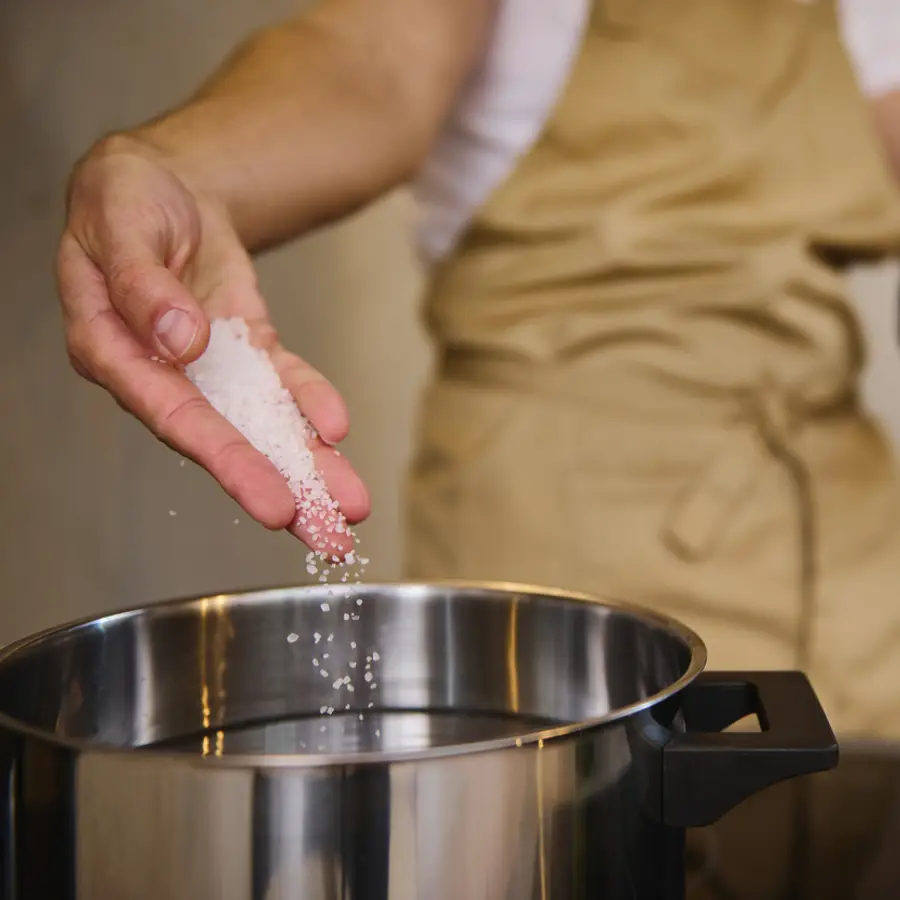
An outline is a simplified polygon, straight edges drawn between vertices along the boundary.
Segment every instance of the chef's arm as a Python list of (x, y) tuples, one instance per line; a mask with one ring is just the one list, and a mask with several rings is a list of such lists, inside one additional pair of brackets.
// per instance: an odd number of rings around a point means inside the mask
[(900, 179), (900, 88), (875, 98), (873, 103), (875, 114), (876, 124), (884, 143), (888, 158), (899, 181)]
[(189, 183), (224, 203), (243, 242), (254, 251), (284, 241), (311, 227), (351, 213), (409, 178), (421, 163), (469, 70), (479, 57), (488, 34), (495, 0), (328, 0), (282, 25), (261, 31), (248, 39), (188, 103), (132, 132), (107, 139), (121, 146), (136, 139), (151, 146)]

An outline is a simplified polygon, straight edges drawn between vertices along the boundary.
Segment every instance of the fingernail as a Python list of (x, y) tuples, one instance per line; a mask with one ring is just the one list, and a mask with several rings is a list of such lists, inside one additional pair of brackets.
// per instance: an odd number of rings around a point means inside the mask
[(188, 314), (181, 310), (173, 308), (167, 311), (158, 321), (156, 325), (156, 334), (163, 347), (176, 359), (180, 359), (192, 344), (197, 331), (197, 325)]

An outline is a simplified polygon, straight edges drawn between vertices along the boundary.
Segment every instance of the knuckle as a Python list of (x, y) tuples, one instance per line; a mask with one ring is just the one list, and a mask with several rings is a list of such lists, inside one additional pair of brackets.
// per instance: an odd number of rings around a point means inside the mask
[(89, 340), (87, 330), (84, 324), (80, 322), (73, 322), (68, 325), (65, 334), (67, 347), (70, 358), (76, 359), (83, 363), (89, 350)]
[(98, 339), (94, 326), (98, 318), (116, 314), (111, 310), (102, 310), (89, 320), (72, 322), (66, 330), (66, 343), (70, 360), (74, 360), (81, 368), (88, 371), (94, 379), (102, 383), (107, 383), (115, 368), (114, 355), (105, 342)]
[(117, 298), (129, 304), (147, 300), (152, 295), (153, 281), (152, 272), (143, 265), (127, 262), (118, 266), (111, 266), (110, 281), (112, 292)]
[(211, 462), (211, 467), (223, 474), (229, 470), (231, 462), (234, 458), (242, 455), (246, 452), (247, 446), (242, 439), (235, 438), (221, 445), (214, 453)]
[(197, 396), (191, 396), (180, 401), (167, 411), (152, 417), (154, 424), (153, 431), (162, 441), (178, 442), (178, 435), (182, 428), (182, 422), (186, 419), (190, 419), (191, 415), (207, 408), (207, 403), (204, 398)]
[(88, 381), (96, 382), (96, 380), (74, 352), (69, 350), (68, 355), (68, 359), (71, 367), (78, 376)]

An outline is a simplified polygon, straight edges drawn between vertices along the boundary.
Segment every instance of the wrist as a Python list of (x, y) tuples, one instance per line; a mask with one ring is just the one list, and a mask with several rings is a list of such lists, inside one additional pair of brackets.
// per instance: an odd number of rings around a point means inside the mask
[(212, 181), (204, 176), (204, 169), (192, 144), (186, 135), (180, 139), (176, 133), (169, 133), (166, 120), (160, 120), (130, 130), (110, 133), (97, 142), (87, 153), (77, 168), (82, 168), (92, 163), (118, 156), (139, 157), (168, 171), (177, 178), (194, 197), (198, 203), (214, 208), (230, 219), (228, 205), (224, 196), (218, 194)]

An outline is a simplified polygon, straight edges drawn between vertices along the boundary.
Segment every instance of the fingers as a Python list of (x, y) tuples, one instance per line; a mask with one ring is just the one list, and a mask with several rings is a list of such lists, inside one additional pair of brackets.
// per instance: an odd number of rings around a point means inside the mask
[(282, 382), (295, 399), (299, 408), (325, 442), (329, 444), (337, 444), (346, 438), (349, 430), (349, 414), (344, 400), (339, 391), (309, 364), (279, 346), (270, 349), (270, 356)]
[(317, 469), (326, 485), (330, 496), (336, 503), (338, 510), (305, 512), (288, 530), (317, 552), (324, 553), (328, 559), (341, 560), (355, 547), (355, 539), (349, 530), (350, 526), (359, 522), (368, 516), (370, 509), (369, 496), (364, 484), (345, 458), (333, 448), (316, 439), (311, 448)]
[(181, 372), (148, 358), (145, 350), (106, 300), (105, 289), (87, 258), (71, 251), (62, 258), (59, 273), (61, 295), (65, 301), (68, 347), (80, 370), (107, 389), (123, 405), (164, 441), (205, 468), (250, 515), (269, 529), (286, 528), (295, 517), (295, 502), (283, 477), (266, 458), (256, 451), (237, 430), (218, 414)]
[(364, 483), (345, 457), (333, 448), (317, 442), (313, 449), (316, 467), (328, 488), (331, 495), (338, 504), (343, 515), (350, 524), (356, 524), (367, 518), (370, 512), (370, 498)]
[(348, 529), (336, 531), (329, 528), (327, 523), (321, 518), (313, 516), (305, 522), (296, 521), (287, 529), (291, 534), (299, 539), (308, 547), (315, 552), (324, 556), (327, 561), (336, 564), (344, 560), (355, 547), (355, 539)]
[(172, 272), (152, 258), (142, 257), (140, 247), (135, 247), (112, 258), (119, 260), (106, 274), (110, 301), (118, 314), (145, 346), (153, 349), (162, 358), (181, 364), (187, 364), (198, 358), (206, 348), (209, 338), (209, 320), (198, 303)]
[(332, 497), (339, 505), (341, 525), (337, 531), (320, 517), (315, 517), (304, 523), (297, 521), (290, 531), (310, 547), (342, 560), (355, 546), (355, 539), (342, 528), (363, 521), (370, 514), (370, 498), (364, 483), (345, 457), (330, 445), (338, 443), (346, 437), (349, 429), (349, 417), (346, 405), (339, 391), (309, 364), (277, 345), (269, 351), (283, 384), (291, 393), (299, 408), (319, 434), (312, 447), (316, 465)]
[(108, 317), (95, 319), (96, 338), (93, 345), (104, 350), (94, 353), (93, 370), (100, 373), (100, 381), (161, 439), (205, 468), (252, 517), (270, 529), (286, 528), (295, 517), (295, 501), (284, 478), (266, 458), (251, 446), (239, 432), (210, 406), (199, 390), (180, 372), (166, 365), (148, 360), (128, 345), (133, 340), (123, 325)]
[(201, 355), (209, 340), (209, 320), (195, 299), (170, 271), (152, 259), (150, 252), (127, 244), (129, 254), (113, 256), (117, 261), (105, 274), (90, 260), (76, 239), (67, 233), (61, 239), (57, 268), (59, 289), (66, 318), (78, 317), (83, 320), (115, 311), (144, 346), (164, 359), (186, 365)]

